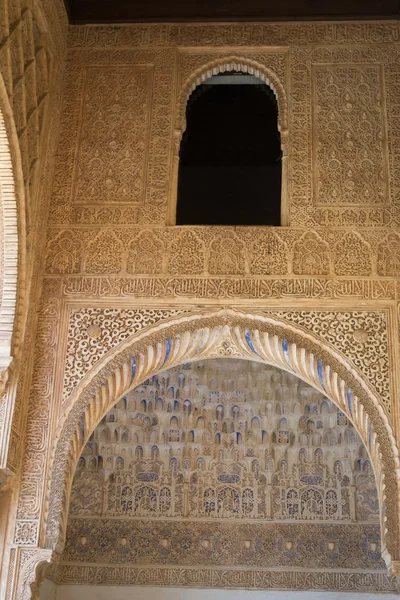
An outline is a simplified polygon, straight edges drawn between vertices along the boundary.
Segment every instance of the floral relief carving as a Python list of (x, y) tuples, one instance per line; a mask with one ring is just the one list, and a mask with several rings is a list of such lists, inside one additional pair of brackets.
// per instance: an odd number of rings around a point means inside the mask
[[(252, 228), (251, 232), (242, 227), (233, 230), (229, 228), (187, 227), (172, 228), (168, 227), (125, 228), (103, 229), (96, 227), (51, 228), (48, 235), (46, 265), (47, 272), (53, 274), (77, 274), (81, 272), (105, 274), (109, 273), (120, 274), (155, 275), (163, 273), (174, 275), (234, 275), (242, 272), (261, 277), (287, 274), (316, 276), (327, 275), (365, 276), (371, 274), (372, 265), (378, 265), (377, 275), (385, 276), (383, 261), (389, 260), (390, 253), (384, 259), (384, 239), (388, 240), (387, 231), (381, 228), (374, 230), (360, 229), (356, 232), (329, 228), (312, 231), (302, 228), (290, 229)], [(394, 231), (390, 238), (393, 248), (391, 260), (395, 261), (398, 236)], [(396, 270), (393, 266), (386, 274), (396, 278)], [(219, 261), (214, 258), (219, 251), (224, 259)]]
[(324, 312), (316, 311), (308, 312), (302, 311), (298, 312), (280, 311), (277, 315), (306, 329), (315, 333), (341, 352), (352, 361), (354, 365), (362, 371), (364, 376), (371, 384), (379, 394), (383, 406), (388, 415), (392, 411), (390, 383), (389, 374), (390, 370), (389, 357), (388, 328), (387, 315), (386, 311), (376, 311), (332, 312), (328, 311)]
[(388, 195), (386, 171), (387, 155), (385, 128), (385, 112), (382, 73), (381, 65), (313, 65), (314, 96), (313, 113), (314, 120), (313, 125), (315, 169), (315, 194), (317, 202), (328, 204), (377, 204), (387, 201)]
[(202, 274), (204, 271), (205, 256), (204, 243), (198, 235), (191, 231), (182, 230), (171, 244), (168, 259), (168, 271), (172, 274)]
[[(65, 402), (83, 377), (98, 360), (118, 344), (132, 336), (144, 328), (167, 320), (186, 312), (182, 309), (150, 309), (146, 310), (107, 308), (85, 308), (83, 309), (72, 309), (70, 314), (63, 386), (63, 397)], [(94, 328), (96, 334), (92, 335)]]
[[(67, 66), (65, 99), (69, 110), (62, 115), (62, 141), (59, 148), (51, 211), (53, 223), (65, 223), (73, 222), (107, 224), (165, 224), (167, 191), (169, 182), (171, 115), (175, 52), (154, 49), (150, 52), (133, 50), (112, 57), (108, 53), (88, 51), (71, 53)], [(80, 152), (76, 157), (74, 149), (80, 143)]]
[(320, 237), (315, 232), (310, 232), (305, 234), (293, 245), (293, 273), (297, 275), (328, 275), (330, 271), (330, 252), (328, 244), (322, 241)]
[(106, 202), (141, 202), (145, 193), (145, 163), (147, 154), (151, 107), (151, 91), (153, 75), (151, 66), (127, 66), (87, 67), (85, 83), (85, 92), (82, 96), (83, 107), (75, 188), (75, 202), (87, 203)]
[(116, 236), (113, 231), (110, 230), (101, 231), (89, 242), (85, 264), (85, 270), (89, 273), (117, 273), (121, 270), (121, 266), (123, 253), (123, 244)]
[(153, 231), (149, 230), (142, 233), (129, 244), (127, 266), (127, 272), (134, 274), (156, 274), (162, 272), (163, 258), (163, 244)]
[(82, 258), (83, 252), (82, 243), (72, 230), (62, 230), (58, 236), (48, 244), (46, 269), (50, 273), (63, 273), (67, 272), (74, 273), (80, 273), (82, 268)]
[(379, 275), (388, 276), (399, 277), (400, 273), (400, 235), (392, 233), (388, 235), (385, 241), (379, 245), (378, 249), (377, 264), (377, 271)]
[(349, 231), (335, 247), (334, 268), (336, 275), (353, 275), (356, 273), (359, 275), (371, 275), (371, 254), (370, 247), (362, 240), (360, 236), (355, 233)]
[[(289, 565), (294, 569), (357, 569), (357, 564), (362, 564), (364, 569), (374, 571), (385, 570), (378, 553), (366, 554), (363, 547), (372, 542), (379, 543), (379, 528), (375, 525), (334, 525), (310, 524), (306, 526), (300, 524), (242, 523), (216, 522), (218, 523), (152, 521), (150, 529), (148, 521), (132, 521), (105, 519), (96, 519), (91, 522), (85, 519), (72, 518), (70, 523), (65, 554), (62, 560), (68, 564), (74, 563), (77, 567), (76, 574), (81, 573), (85, 562), (95, 564), (111, 564), (115, 567), (129, 564), (145, 566), (154, 565), (169, 565), (208, 567), (233, 567), (241, 571), (240, 565), (256, 568), (286, 569)], [(322, 551), (327, 541), (333, 540), (334, 550), (330, 552)], [(287, 550), (286, 541), (291, 540), (293, 545)], [(128, 539), (126, 546), (121, 544), (121, 539)], [(209, 546), (203, 545), (204, 540), (209, 540)], [(248, 548), (244, 541), (251, 541)], [(85, 580), (75, 580), (77, 584)]]
[(286, 274), (288, 270), (288, 265), (287, 250), (286, 246), (280, 238), (273, 233), (267, 233), (253, 242), (250, 249), (250, 270), (252, 274), (267, 275), (272, 274), (277, 275), (282, 274)]
[(230, 275), (244, 274), (245, 270), (245, 247), (243, 242), (237, 237), (235, 233), (226, 231), (219, 234), (214, 238), (210, 245), (210, 250), (208, 268), (209, 274), (220, 274), (224, 273)]

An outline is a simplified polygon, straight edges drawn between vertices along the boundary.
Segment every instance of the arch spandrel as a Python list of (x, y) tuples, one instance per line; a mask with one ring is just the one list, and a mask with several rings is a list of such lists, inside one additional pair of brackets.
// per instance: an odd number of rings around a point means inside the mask
[(270, 364), (296, 375), (324, 394), (344, 412), (354, 425), (370, 454), (378, 487), (383, 553), (387, 564), (398, 560), (398, 452), (390, 425), (377, 397), (352, 365), (340, 354), (316, 337), (292, 326), (272, 318), (240, 313), (232, 310), (224, 309), (217, 312), (205, 314), (195, 314), (176, 319), (166, 324), (153, 327), (140, 335), (123, 343), (111, 354), (105, 357), (82, 380), (70, 401), (70, 407), (60, 423), (53, 449), (49, 494), (42, 537), (48, 547), (63, 547), (69, 498), (73, 474), (83, 447), (94, 428), (118, 399), (140, 383), (162, 370), (192, 360), (224, 356), (249, 359)]

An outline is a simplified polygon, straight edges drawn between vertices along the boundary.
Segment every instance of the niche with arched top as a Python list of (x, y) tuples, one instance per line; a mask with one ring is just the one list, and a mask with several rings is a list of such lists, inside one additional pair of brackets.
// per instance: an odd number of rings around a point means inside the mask
[(267, 84), (253, 75), (235, 72), (229, 72), (213, 76), (197, 87), (190, 96), (186, 111), (187, 127), (182, 137), (179, 160), (176, 225), (281, 225), (282, 156), (280, 135), (278, 127), (278, 108), (275, 94)]

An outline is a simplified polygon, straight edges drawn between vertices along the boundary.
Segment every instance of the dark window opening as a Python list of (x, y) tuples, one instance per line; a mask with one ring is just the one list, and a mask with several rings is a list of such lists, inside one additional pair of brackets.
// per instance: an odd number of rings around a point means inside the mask
[(186, 112), (187, 126), (181, 141), (176, 224), (184, 225), (281, 225), (281, 148), (278, 127), (278, 111), (275, 95), (269, 87), (256, 77), (237, 73), (229, 73), (215, 76), (196, 88), (189, 99)]

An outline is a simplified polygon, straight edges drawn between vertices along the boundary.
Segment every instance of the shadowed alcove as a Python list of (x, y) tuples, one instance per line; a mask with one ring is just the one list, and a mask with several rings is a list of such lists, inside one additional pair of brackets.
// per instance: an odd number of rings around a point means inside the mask
[(278, 128), (278, 111), (276, 98), (271, 88), (255, 76), (236, 72), (226, 72), (212, 77), (196, 88), (189, 99), (186, 112), (187, 127), (181, 141), (178, 183), (177, 218), (176, 223), (180, 225), (281, 225), (281, 186), (282, 174), (280, 134)]
[[(377, 574), (386, 572), (381, 555), (378, 496), (369, 455), (357, 432), (345, 414), (323, 394), (297, 377), (272, 366), (238, 359), (218, 358), (187, 363), (162, 372), (145, 381), (123, 397), (102, 419), (90, 437), (79, 459), (72, 488), (66, 543), (59, 565), (53, 567), (52, 578), (61, 585), (59, 598), (68, 598), (68, 585), (72, 577), (83, 577), (90, 565), (102, 570), (102, 581), (110, 583), (107, 569), (130, 569), (130, 579), (137, 568), (150, 569), (154, 566), (234, 569), (237, 573), (268, 568), (274, 578), (286, 573), (289, 579), (277, 586), (293, 590), (293, 572), (307, 572), (307, 578), (319, 577), (321, 570), (355, 572), (360, 568)], [(369, 583), (365, 591), (373, 589), (374, 583)]]

